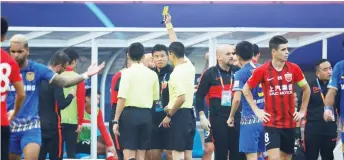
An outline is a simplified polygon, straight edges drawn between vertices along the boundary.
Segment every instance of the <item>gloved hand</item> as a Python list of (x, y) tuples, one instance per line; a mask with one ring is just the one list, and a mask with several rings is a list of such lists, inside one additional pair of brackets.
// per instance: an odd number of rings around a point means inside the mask
[(200, 124), (201, 128), (207, 131), (209, 131), (211, 126), (210, 122), (208, 120), (205, 115), (200, 115)]

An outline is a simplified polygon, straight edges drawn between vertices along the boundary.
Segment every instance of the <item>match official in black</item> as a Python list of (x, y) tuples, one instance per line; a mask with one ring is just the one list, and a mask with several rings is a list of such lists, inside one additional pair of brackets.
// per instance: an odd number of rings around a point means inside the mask
[(151, 109), (153, 105), (159, 98), (159, 83), (157, 74), (153, 71), (142, 64), (141, 61), (145, 52), (143, 45), (140, 43), (134, 43), (129, 46), (128, 52), (128, 56), (131, 66), (122, 72), (118, 95), (117, 107), (114, 120), (113, 121), (113, 130), (116, 135), (119, 135), (120, 143), (123, 149), (124, 157), (125, 160), (144, 160), (146, 150), (150, 150), (150, 145), (153, 121), (152, 123), (152, 113)]
[[(217, 61), (217, 65), (209, 68), (202, 74), (196, 95), (196, 107), (199, 113), (200, 117), (200, 122), (202, 129), (209, 130), (209, 127), (213, 136), (215, 148), (215, 160), (227, 160), (228, 158), (232, 160), (240, 160), (245, 157), (244, 154), (239, 154), (239, 144), (240, 112), (236, 112), (234, 123), (235, 121), (234, 127), (229, 127), (227, 124), (227, 119), (229, 118), (229, 114), (231, 110), (231, 104), (232, 98), (228, 97), (233, 97), (231, 92), (234, 84), (234, 73), (240, 69), (240, 68), (233, 66), (233, 58), (235, 55), (235, 46), (229, 45), (219, 45), (216, 50)], [(210, 115), (209, 114), (210, 126), (207, 118), (204, 116), (204, 98), (208, 95), (210, 103), (209, 107)]]
[[(153, 61), (156, 67), (153, 69), (156, 73), (158, 75), (160, 88), (159, 90), (160, 96), (159, 101), (154, 104), (152, 112), (153, 118), (153, 128), (152, 132), (150, 156), (145, 158), (151, 160), (160, 160), (162, 156), (163, 151), (168, 149), (168, 143), (167, 139), (169, 139), (169, 130), (163, 127), (159, 127), (159, 125), (166, 115), (164, 111), (164, 107), (168, 106), (169, 101), (169, 97), (168, 82), (170, 78), (170, 74), (173, 72), (173, 68), (168, 62), (168, 50), (165, 45), (157, 44), (152, 48)], [(171, 153), (169, 150), (167, 153), (167, 158), (171, 160)]]
[(317, 160), (320, 152), (321, 158), (323, 160), (334, 160), (333, 151), (336, 145), (337, 135), (337, 128), (336, 121), (325, 122), (323, 117), (324, 109), (324, 100), (327, 93), (327, 85), (331, 77), (332, 72), (332, 68), (330, 63), (326, 59), (322, 59), (317, 63), (315, 67), (316, 71), (316, 79), (309, 83), (311, 89), (311, 93), (309, 103), (307, 109), (306, 120), (304, 142), (305, 140), (305, 151), (307, 160)]
[[(61, 120), (61, 116), (60, 111), (68, 106), (72, 101), (75, 96), (75, 91), (65, 96), (62, 88), (45, 80), (41, 82), (40, 86), (39, 99), (39, 114), (41, 122), (42, 142), (40, 151), (39, 156), (39, 160), (45, 160), (48, 152), (49, 154), (49, 159), (57, 160), (62, 159), (63, 153), (62, 139)], [(49, 68), (55, 72), (59, 74), (65, 71), (66, 66), (69, 61), (68, 56), (63, 52), (57, 52), (50, 58)]]

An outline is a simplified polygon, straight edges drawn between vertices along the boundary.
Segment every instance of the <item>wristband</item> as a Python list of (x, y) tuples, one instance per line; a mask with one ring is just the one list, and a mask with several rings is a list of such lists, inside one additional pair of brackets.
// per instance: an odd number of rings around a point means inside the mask
[(170, 118), (172, 117), (168, 112), (166, 116)]
[(173, 28), (173, 27), (172, 23), (168, 23), (167, 22), (166, 27), (168, 30)]
[(84, 79), (85, 80), (89, 79), (89, 75), (88, 77), (87, 73), (83, 73), (82, 76)]
[(329, 106), (325, 106), (324, 109), (324, 111), (329, 110), (331, 110), (332, 112), (333, 108), (334, 107)]
[(113, 125), (114, 124), (118, 124), (118, 121), (114, 120), (112, 120)]

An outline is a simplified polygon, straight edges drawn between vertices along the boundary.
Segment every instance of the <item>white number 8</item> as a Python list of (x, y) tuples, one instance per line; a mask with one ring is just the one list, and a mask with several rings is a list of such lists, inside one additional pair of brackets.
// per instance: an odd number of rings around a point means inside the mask
[[(7, 63), (1, 63), (0, 66), (0, 84), (1, 82), (0, 89), (0, 93), (4, 93), (3, 92), (7, 91), (8, 88), (10, 83), (9, 80), (8, 76), (9, 78), (11, 71), (11, 66)], [(5, 85), (2, 85), (3, 84)]]
[(265, 133), (265, 142), (268, 143), (269, 141), (269, 137), (268, 133)]

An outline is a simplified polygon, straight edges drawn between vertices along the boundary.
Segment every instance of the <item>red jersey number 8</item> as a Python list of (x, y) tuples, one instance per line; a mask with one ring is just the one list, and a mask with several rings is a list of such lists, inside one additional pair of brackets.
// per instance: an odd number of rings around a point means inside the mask
[(11, 73), (11, 66), (7, 63), (1, 63), (0, 66), (0, 92), (2, 93), (7, 91), (9, 87), (10, 81), (9, 82), (9, 77)]

